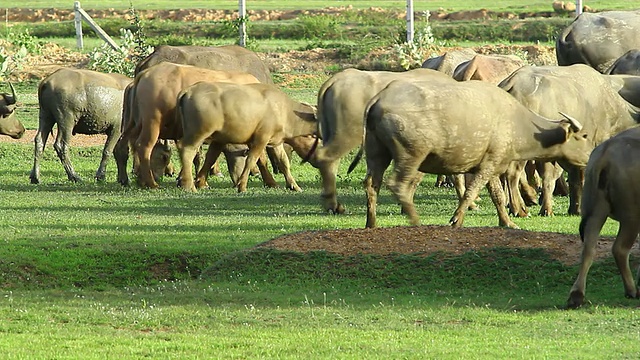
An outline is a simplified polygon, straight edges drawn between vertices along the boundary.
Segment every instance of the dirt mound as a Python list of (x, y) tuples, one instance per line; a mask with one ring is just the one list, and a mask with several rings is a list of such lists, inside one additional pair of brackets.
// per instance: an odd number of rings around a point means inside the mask
[[(573, 265), (579, 263), (582, 244), (579, 236), (548, 232), (539, 232), (492, 227), (455, 228), (448, 226), (424, 225), (426, 226), (404, 226), (370, 229), (344, 229), (324, 231), (309, 231), (284, 235), (259, 245), (263, 247), (300, 252), (323, 251), (344, 255), (369, 254), (387, 255), (392, 254), (411, 254), (426, 256), (438, 252), (460, 254), (468, 251), (500, 247), (505, 248), (542, 248), (552, 257), (567, 265)], [(601, 259), (609, 256), (613, 238), (603, 238), (597, 243), (596, 258)], [(637, 246), (632, 251), (633, 256), (640, 256)]]

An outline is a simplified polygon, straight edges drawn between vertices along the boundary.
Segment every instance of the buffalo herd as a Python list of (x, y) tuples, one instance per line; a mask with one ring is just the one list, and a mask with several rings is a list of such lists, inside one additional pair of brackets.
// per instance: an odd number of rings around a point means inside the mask
[[(531, 163), (541, 178), (541, 215), (550, 217), (554, 187), (562, 173), (567, 173), (570, 197), (569, 213), (582, 215), (579, 231), (583, 241), (581, 267), (567, 305), (576, 308), (584, 303), (586, 279), (600, 230), (608, 216), (621, 223), (612, 251), (621, 274), (626, 297), (639, 298), (640, 294), (629, 269), (629, 251), (640, 231), (640, 189), (633, 185), (640, 174), (640, 131), (637, 126), (640, 119), (640, 14), (637, 10), (581, 14), (558, 36), (556, 43), (557, 65), (531, 66), (514, 56), (477, 54), (471, 50), (451, 51), (425, 61), (422, 68), (401, 72), (347, 69), (334, 74), (319, 88), (316, 105), (295, 101), (273, 83), (269, 69), (255, 53), (236, 45), (216, 47), (160, 46), (137, 66), (135, 78), (86, 70), (60, 69), (42, 80), (38, 88), (39, 126), (35, 139), (34, 163), (30, 178), (32, 183), (40, 183), (39, 159), (54, 125), (59, 129), (54, 146), (70, 181), (80, 181), (69, 159), (68, 148), (74, 133), (108, 135), (95, 179), (104, 180), (107, 161), (112, 152), (118, 166), (118, 183), (129, 185), (127, 162), (131, 152), (137, 185), (153, 189), (170, 164), (170, 139), (179, 151), (181, 168), (177, 184), (190, 192), (206, 186), (206, 180), (221, 153), (225, 155), (233, 183), (239, 192), (246, 191), (248, 174), (257, 166), (267, 186), (275, 184), (266, 164), (269, 156), (275, 168), (284, 174), (288, 189), (300, 191), (290, 171), (288, 147), (318, 169), (322, 182), (321, 202), (325, 211), (339, 214), (345, 211), (336, 194), (336, 177), (340, 160), (351, 151), (360, 147), (350, 171), (364, 153), (366, 160), (367, 227), (375, 227), (377, 195), (386, 169), (394, 164), (388, 185), (413, 226), (420, 222), (412, 199), (424, 172), (451, 176), (460, 200), (449, 224), (462, 227), (465, 213), (485, 185), (497, 210), (500, 226), (517, 227), (508, 215), (527, 216), (526, 203), (520, 190), (529, 183), (523, 171)], [(16, 94), (11, 85), (11, 93), (0, 94), (0, 133), (17, 139), (26, 131), (15, 116)], [(208, 145), (203, 162), (200, 155), (203, 144)]]

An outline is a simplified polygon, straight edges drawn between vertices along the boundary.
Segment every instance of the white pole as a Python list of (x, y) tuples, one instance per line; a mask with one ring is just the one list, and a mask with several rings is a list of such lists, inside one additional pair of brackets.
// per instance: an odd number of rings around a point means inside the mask
[(576, 17), (578, 16), (582, 13), (583, 7), (582, 0), (576, 0)]
[(407, 0), (407, 13), (406, 17), (407, 23), (407, 43), (409, 43), (413, 42), (414, 34), (414, 15), (413, 0)]
[(81, 7), (80, 2), (75, 0), (74, 5), (74, 22), (75, 26), (76, 38), (77, 48), (79, 49), (83, 49), (83, 44), (82, 21), (82, 16), (80, 11)]
[(245, 0), (239, 0), (239, 18), (240, 22), (239, 27), (239, 36), (240, 34), (239, 44), (240, 46), (245, 47), (246, 43), (246, 25), (245, 21), (246, 15), (246, 7)]

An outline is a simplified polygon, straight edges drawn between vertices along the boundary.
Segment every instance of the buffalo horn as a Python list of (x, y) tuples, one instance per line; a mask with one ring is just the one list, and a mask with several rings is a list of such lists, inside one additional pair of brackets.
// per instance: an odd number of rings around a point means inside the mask
[(572, 128), (575, 132), (581, 131), (582, 130), (582, 126), (580, 122), (574, 118), (562, 112), (559, 112), (570, 124)]
[(12, 92), (12, 96), (9, 96), (5, 95), (4, 97), (7, 104), (7, 105), (11, 105), (16, 103), (16, 95), (15, 90), (11, 82), (9, 82), (9, 86), (10, 86)]

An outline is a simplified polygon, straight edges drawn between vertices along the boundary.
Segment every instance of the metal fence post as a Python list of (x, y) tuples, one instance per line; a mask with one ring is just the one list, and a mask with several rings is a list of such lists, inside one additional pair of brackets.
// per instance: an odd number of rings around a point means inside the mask
[(414, 12), (413, 1), (411, 0), (407, 0), (407, 12), (406, 16), (407, 24), (407, 38), (406, 36), (407, 43), (409, 43), (413, 42), (414, 36)]
[(238, 17), (239, 25), (239, 45), (243, 47), (247, 46), (246, 45), (246, 11), (245, 0), (239, 0), (239, 15), (238, 13), (239, 19)]
[(76, 38), (77, 48), (79, 49), (83, 49), (83, 42), (82, 23), (82, 19), (80, 11), (80, 2), (75, 0), (74, 5), (74, 17), (75, 15), (74, 22), (75, 26)]

